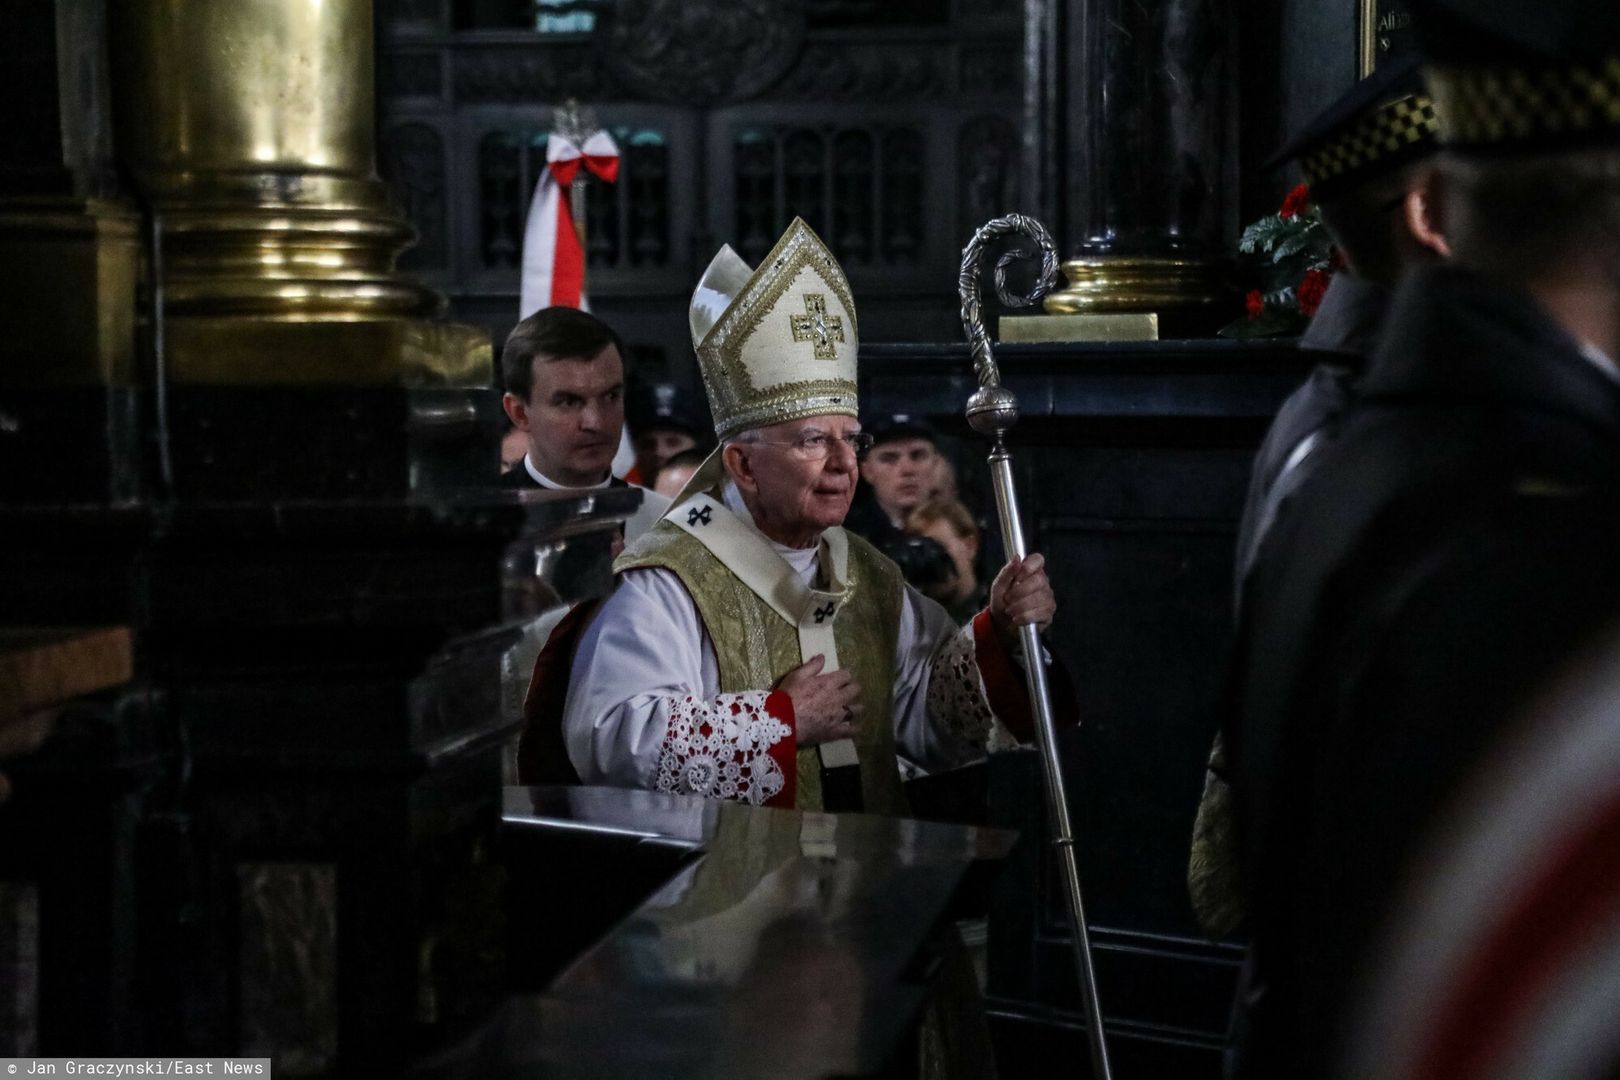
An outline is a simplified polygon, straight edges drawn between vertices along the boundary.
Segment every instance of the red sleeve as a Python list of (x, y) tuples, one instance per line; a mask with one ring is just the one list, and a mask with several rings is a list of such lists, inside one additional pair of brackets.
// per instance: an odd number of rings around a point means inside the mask
[[(975, 658), (991, 709), (1007, 729), (1021, 741), (1029, 741), (1035, 736), (1035, 718), (1025, 674), (1003, 647), (989, 612), (986, 608), (972, 619), (975, 648)], [(1074, 685), (1064, 665), (1055, 660), (1048, 667), (1048, 684), (1054, 719), (1060, 729), (1077, 725), (1079, 717)]]
[(763, 804), (779, 808), (792, 809), (796, 804), (797, 757), (796, 710), (791, 696), (780, 690), (772, 690), (765, 700), (766, 711), (789, 728), (793, 733), (770, 748), (769, 754), (781, 770), (785, 780), (783, 789)]

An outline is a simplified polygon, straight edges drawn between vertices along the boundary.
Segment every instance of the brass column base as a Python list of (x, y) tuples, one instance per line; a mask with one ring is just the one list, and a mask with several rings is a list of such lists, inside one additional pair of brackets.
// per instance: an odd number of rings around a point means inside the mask
[(384, 385), (488, 387), (493, 380), (493, 349), (486, 331), (473, 326), (422, 319), (387, 319), (363, 321), (293, 322), (272, 319), (173, 317), (166, 324), (166, 370), (168, 382), (178, 385), (268, 386), (283, 385), (379, 386)]
[[(240, 192), (218, 183), (178, 198), (165, 198), (156, 203), (162, 223), (166, 311), (172, 316), (256, 316), (297, 320), (435, 317), (445, 309), (442, 295), (394, 270), (395, 259), (414, 239), (413, 229), (388, 206), (381, 184), (310, 178), (299, 181), (302, 201), (254, 198), (250, 187)], [(235, 204), (222, 197), (236, 195)]]
[(1194, 315), (1217, 310), (1227, 294), (1220, 287), (1215, 266), (1200, 260), (1159, 257), (1118, 256), (1084, 256), (1065, 261), (1061, 267), (1068, 285), (1046, 296), (1044, 306), (1049, 314), (1086, 314), (1152, 312), (1162, 315)]

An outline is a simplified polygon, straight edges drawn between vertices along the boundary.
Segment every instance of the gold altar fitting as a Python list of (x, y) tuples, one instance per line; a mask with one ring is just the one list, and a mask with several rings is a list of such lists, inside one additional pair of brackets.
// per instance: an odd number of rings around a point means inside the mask
[[(442, 295), (393, 269), (399, 255), (414, 239), (413, 230), (394, 207), (375, 170), (372, 3), (368, 0), (287, 3), (282, 0), (121, 0), (109, 6), (117, 142), (120, 158), (158, 222), (169, 378), (186, 382), (262, 382), (489, 381), (491, 349), (482, 330), (430, 322), (446, 307)], [(434, 342), (449, 353), (437, 362), (422, 351)], [(378, 356), (376, 348), (406, 351)]]
[(1043, 307), (1051, 315), (1153, 312), (1160, 315), (1197, 314), (1214, 310), (1227, 298), (1219, 284), (1215, 267), (1201, 260), (1134, 256), (1083, 256), (1067, 260), (1060, 266), (1068, 285), (1046, 296)]
[(1116, 313), (1088, 314), (1002, 316), (998, 321), (999, 340), (1004, 343), (1025, 342), (1046, 343), (1155, 341), (1159, 339), (1158, 315), (1154, 313)]

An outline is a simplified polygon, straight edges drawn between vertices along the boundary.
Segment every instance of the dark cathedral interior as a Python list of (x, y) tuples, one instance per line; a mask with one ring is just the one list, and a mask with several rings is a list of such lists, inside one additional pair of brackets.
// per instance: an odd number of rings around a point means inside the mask
[(30, 1076), (80, 1061), (193, 1062), (287, 1077), (734, 1078), (1620, 1078), (1620, 558), (1620, 18), (1605, 0), (10, 0), (0, 14), (0, 1063)]

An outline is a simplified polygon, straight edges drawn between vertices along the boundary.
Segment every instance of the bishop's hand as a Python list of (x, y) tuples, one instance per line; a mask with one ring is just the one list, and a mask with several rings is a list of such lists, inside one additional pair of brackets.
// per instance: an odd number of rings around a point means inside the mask
[(1043, 632), (1048, 629), (1056, 611), (1055, 595), (1044, 568), (1044, 557), (1039, 554), (1030, 554), (1021, 559), (1011, 559), (996, 576), (990, 590), (989, 608), (993, 624), (1003, 646), (1011, 650), (1023, 625), (1034, 624)]
[(854, 719), (862, 711), (859, 701), (860, 689), (851, 672), (845, 670), (823, 673), (824, 657), (817, 655), (784, 675), (775, 688), (788, 694), (794, 703), (796, 740), (799, 747), (809, 747), (854, 736)]

